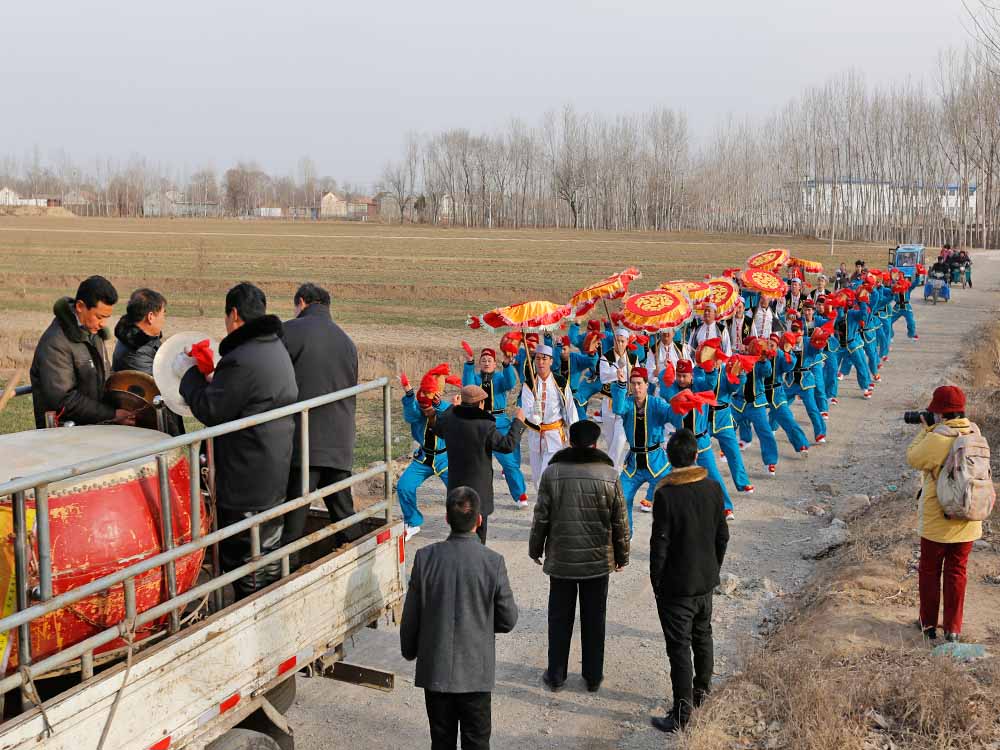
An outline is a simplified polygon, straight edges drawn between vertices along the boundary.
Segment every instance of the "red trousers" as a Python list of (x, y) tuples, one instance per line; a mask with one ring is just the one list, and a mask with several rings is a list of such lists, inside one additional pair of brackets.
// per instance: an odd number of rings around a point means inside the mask
[(943, 579), (944, 618), (943, 627), (946, 633), (961, 634), (967, 578), (967, 562), (974, 542), (941, 543), (921, 538), (918, 574), (920, 622), (924, 628), (937, 627)]

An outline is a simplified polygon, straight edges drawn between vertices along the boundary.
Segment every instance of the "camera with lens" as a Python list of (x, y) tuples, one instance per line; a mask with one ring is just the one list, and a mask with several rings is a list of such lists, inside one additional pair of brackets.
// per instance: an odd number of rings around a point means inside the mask
[(921, 424), (922, 418), (925, 423), (929, 425), (934, 423), (934, 416), (931, 412), (924, 410), (920, 411), (905, 411), (903, 417), (903, 421), (907, 424), (916, 425)]

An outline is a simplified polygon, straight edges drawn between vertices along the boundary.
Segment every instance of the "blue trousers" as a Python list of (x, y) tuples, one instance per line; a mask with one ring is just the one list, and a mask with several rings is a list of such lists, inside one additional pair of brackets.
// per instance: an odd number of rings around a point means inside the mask
[(724, 496), (724, 508), (728, 510), (733, 510), (733, 505), (722, 476), (718, 468), (711, 445), (711, 440), (709, 439), (707, 448), (700, 448), (697, 458), (697, 464), (707, 470), (708, 476), (716, 481), (719, 485)]
[(826, 423), (820, 412), (822, 412), (818, 405), (816, 392), (817, 388), (810, 388), (806, 389), (795, 387), (791, 388), (786, 388), (786, 393), (789, 400), (789, 406), (796, 397), (801, 399), (811, 422), (814, 432), (814, 436), (817, 440), (820, 436), (825, 436), (827, 430)]
[(887, 318), (882, 320), (882, 324), (879, 329), (876, 337), (878, 353), (880, 359), (888, 355), (892, 336), (892, 330), (889, 319)]
[(756, 407), (747, 405), (742, 413), (738, 415), (739, 438), (745, 443), (752, 443), (752, 433), (756, 432), (760, 444), (762, 461), (766, 465), (777, 465), (779, 457), (777, 443), (768, 419), (765, 407)]
[(657, 477), (653, 476), (649, 469), (637, 471), (632, 477), (628, 477), (623, 471), (620, 475), (620, 480), (624, 497), (626, 502), (629, 527), (631, 537), (633, 526), (633, 504), (635, 496), (643, 484), (647, 484), (646, 499), (651, 501), (654, 493), (656, 484), (671, 471), (669, 465), (666, 470)]
[(860, 347), (852, 352), (842, 349), (840, 353), (840, 372), (845, 376), (849, 374), (853, 365), (856, 371), (856, 376), (859, 388), (863, 391), (867, 391), (870, 387), (871, 383), (871, 375), (867, 361), (867, 354), (864, 347)]
[(881, 362), (879, 352), (878, 339), (877, 335), (872, 341), (868, 342), (866, 341), (864, 349), (866, 353), (870, 373), (873, 375), (878, 374), (879, 366)]
[(738, 442), (735, 427), (712, 432), (726, 458), (730, 473), (735, 486), (738, 492), (751, 484), (745, 468)]
[(794, 449), (798, 451), (809, 445), (806, 435), (795, 419), (787, 403), (783, 403), (780, 407), (768, 407), (768, 420), (773, 430), (780, 426), (784, 431)]
[(821, 413), (829, 413), (829, 402), (826, 387), (826, 383), (825, 362), (814, 364), (812, 370), (816, 385), (814, 390), (815, 394), (816, 405)]
[[(503, 470), (505, 480), (512, 498), (516, 501), (526, 494), (526, 484), (521, 466), (521, 449), (519, 444), (512, 453), (505, 454), (496, 452), (492, 454)], [(504, 417), (503, 421), (497, 419), (497, 429), (500, 434), (507, 435), (510, 429), (510, 420)]]
[(839, 389), (838, 374), (841, 354), (839, 350), (834, 352), (828, 351), (826, 360), (823, 364), (823, 376), (825, 388), (825, 392), (827, 400), (838, 397)]
[(893, 326), (900, 317), (905, 318), (908, 339), (916, 336), (916, 327), (914, 315), (911, 307), (908, 306), (903, 309), (895, 308), (892, 319)]
[[(417, 502), (416, 491), (426, 480), (435, 475), (434, 470), (425, 464), (412, 460), (399, 479), (396, 487), (397, 495), (404, 521), (407, 526), (421, 526), (423, 522), (423, 517), (418, 508)], [(447, 488), (448, 474), (447, 470), (439, 476)]]

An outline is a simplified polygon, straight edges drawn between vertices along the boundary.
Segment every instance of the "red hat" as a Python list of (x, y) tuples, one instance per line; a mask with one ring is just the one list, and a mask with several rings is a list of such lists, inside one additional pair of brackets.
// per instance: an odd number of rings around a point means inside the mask
[(488, 355), (496, 360), (496, 351), (492, 348), (486, 347), (481, 350), (480, 357)]
[(935, 389), (931, 402), (927, 408), (927, 410), (935, 414), (955, 413), (964, 412), (966, 404), (966, 398), (964, 393), (958, 386), (946, 385)]
[(601, 331), (601, 320), (592, 319), (587, 322), (587, 331)]
[(629, 379), (639, 378), (643, 380), (648, 380), (648, 370), (644, 367), (634, 367), (631, 371)]
[(782, 339), (781, 344), (787, 344), (793, 346), (797, 344), (799, 339), (799, 332), (793, 328), (793, 330), (784, 332), (782, 335)]
[(602, 339), (602, 334), (598, 331), (592, 331), (586, 335), (581, 348), (586, 353), (595, 352), (598, 348)]
[(524, 339), (527, 344), (533, 344), (537, 345), (540, 340), (539, 333), (529, 333), (525, 335)]
[(512, 356), (516, 355), (520, 347), (520, 343), (522, 340), (522, 333), (519, 331), (512, 331), (504, 334), (501, 339), (500, 344), (500, 349), (505, 353)]
[(685, 359), (681, 359), (677, 361), (675, 370), (677, 374), (682, 374), (686, 373), (691, 374), (693, 373), (693, 364), (691, 360)]
[(803, 303), (803, 309), (815, 309), (815, 303), (813, 299), (807, 298)]

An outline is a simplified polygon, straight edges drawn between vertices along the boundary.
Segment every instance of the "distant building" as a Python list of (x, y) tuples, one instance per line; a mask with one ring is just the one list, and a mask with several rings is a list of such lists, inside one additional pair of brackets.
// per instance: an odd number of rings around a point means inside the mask
[[(828, 179), (806, 179), (801, 184), (802, 207), (808, 212), (817, 212), (821, 217), (830, 214), (832, 207), (839, 216), (849, 213), (859, 217), (870, 218), (892, 216), (908, 211), (920, 211), (937, 204), (944, 216), (957, 221), (963, 218), (963, 188), (957, 184), (937, 185), (903, 184), (880, 180), (844, 178), (835, 181)], [(976, 185), (966, 185), (964, 205), (965, 220), (969, 220), (976, 216)]]
[(252, 215), (261, 218), (282, 218), (283, 215), (282, 208), (278, 207), (260, 207), (253, 210)]
[(143, 202), (143, 215), (150, 218), (171, 217), (217, 217), (222, 215), (221, 206), (215, 202), (187, 201), (179, 191), (168, 190), (168, 191), (147, 194)]
[(347, 208), (346, 207), (346, 200), (331, 191), (326, 193), (321, 200), (320, 214), (321, 218), (341, 218), (346, 217)]
[(346, 195), (339, 195), (332, 191), (325, 194), (321, 200), (320, 213), (320, 218), (339, 218), (364, 221), (372, 220), (377, 217), (377, 203), (369, 197)]
[(8, 187), (3, 187), (0, 191), (0, 205), (9, 206), (18, 206), (20, 198), (18, 193)]
[(307, 206), (302, 207), (298, 206), (293, 206), (288, 208), (286, 214), (287, 218), (298, 219), (305, 219), (314, 220), (319, 218), (320, 212), (320, 208)]

